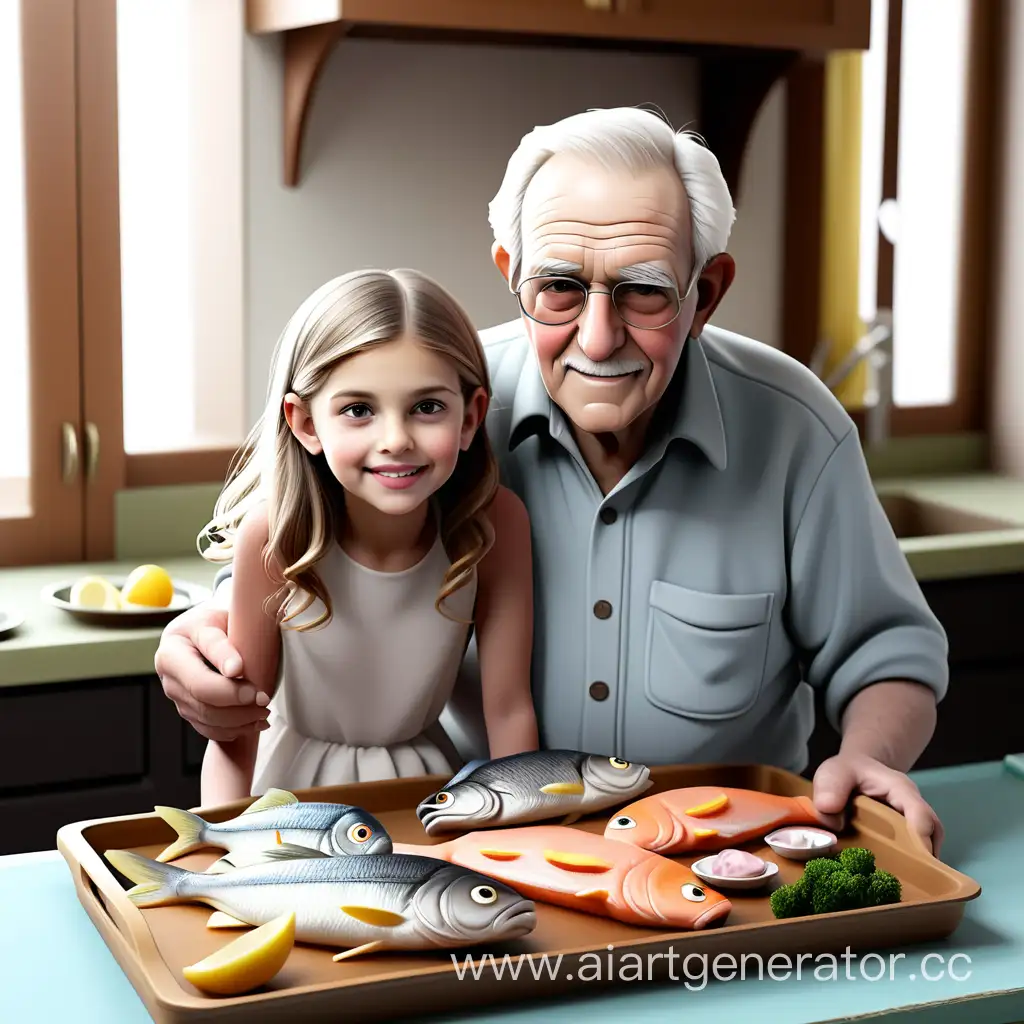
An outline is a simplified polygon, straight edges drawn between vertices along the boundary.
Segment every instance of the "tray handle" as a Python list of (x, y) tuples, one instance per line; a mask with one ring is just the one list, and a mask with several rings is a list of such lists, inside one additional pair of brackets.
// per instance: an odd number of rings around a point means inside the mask
[[(134, 908), (124, 891), (98, 854), (79, 831), (68, 832), (66, 826), (57, 832), (57, 844), (70, 868), (73, 882), (79, 891), (98, 911), (108, 917), (120, 935), (136, 954), (140, 954), (148, 931), (141, 919), (131, 912)], [(99, 891), (101, 898), (97, 899), (92, 886)]]
[(904, 816), (893, 808), (876, 799), (858, 795), (852, 800), (857, 809), (858, 825), (859, 830), (884, 840), (892, 842), (899, 836), (905, 837), (905, 845), (909, 846), (916, 857), (940, 863), (919, 833), (912, 829)]

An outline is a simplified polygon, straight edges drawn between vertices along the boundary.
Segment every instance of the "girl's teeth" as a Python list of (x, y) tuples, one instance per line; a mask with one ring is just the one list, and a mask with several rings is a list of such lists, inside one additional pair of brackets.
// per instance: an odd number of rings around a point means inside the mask
[(420, 470), (415, 469), (410, 471), (405, 472), (377, 471), (379, 475), (382, 475), (393, 478), (400, 478), (414, 475)]

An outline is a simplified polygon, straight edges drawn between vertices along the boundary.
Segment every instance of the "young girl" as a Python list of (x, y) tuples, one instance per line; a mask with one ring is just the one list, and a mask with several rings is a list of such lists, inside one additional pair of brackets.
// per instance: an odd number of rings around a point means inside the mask
[(490, 394), (485, 358), (474, 327), (458, 303), (432, 280), (414, 271), (365, 270), (333, 279), (312, 294), (293, 315), (276, 347), (267, 404), (217, 502), (213, 518), (199, 537), (213, 541), (203, 555), (215, 561), (234, 559), (228, 638), (242, 656), (244, 676), (270, 699), (269, 727), (258, 738), (209, 743), (202, 770), (201, 800), (207, 806), (262, 793), (269, 787), (298, 788), (455, 771), (461, 761), (437, 720), (449, 697), (473, 627), (477, 638), (490, 756), (537, 749), (538, 735), (530, 688), (533, 619), (530, 531), (523, 503), (498, 483), (497, 465), (483, 425)]

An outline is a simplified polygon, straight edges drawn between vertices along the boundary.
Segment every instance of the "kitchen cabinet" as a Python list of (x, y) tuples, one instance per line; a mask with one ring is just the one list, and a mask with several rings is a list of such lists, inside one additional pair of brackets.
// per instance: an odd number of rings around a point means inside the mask
[[(917, 769), (1001, 759), (1006, 754), (1024, 748), (1024, 709), (1020, 708), (1024, 690), (1024, 629), (1021, 624), (1024, 605), (1024, 572), (923, 582), (921, 587), (928, 602), (948, 633), (949, 643), (950, 682), (947, 695), (939, 706), (935, 735), (916, 765)], [(825, 720), (819, 701), (818, 721), (811, 743), (810, 775), (820, 762), (838, 751), (839, 739)]]
[(246, 30), (257, 35), (283, 34), (284, 180), (290, 187), (298, 184), (303, 130), (317, 80), (327, 58), (343, 38), (364, 38), (536, 46), (582, 47), (682, 53), (701, 61), (700, 119), (697, 129), (717, 155), (734, 196), (738, 195), (742, 157), (754, 119), (771, 86), (806, 54), (817, 60), (831, 50), (867, 49), (870, 43), (871, 0), (608, 0), (419, 0), (246, 0)]
[(166, 699), (156, 675), (0, 687), (0, 855), (54, 848), (56, 831), (65, 823), (115, 815), (151, 812), (156, 803), (188, 808), (199, 805), (199, 775), (205, 742), (178, 715), (174, 705)]

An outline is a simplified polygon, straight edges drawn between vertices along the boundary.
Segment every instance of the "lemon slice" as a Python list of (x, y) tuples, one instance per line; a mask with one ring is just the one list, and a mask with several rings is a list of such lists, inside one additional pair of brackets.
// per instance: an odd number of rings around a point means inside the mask
[(270, 981), (284, 965), (294, 945), (295, 929), (295, 912), (288, 912), (238, 937), (204, 959), (183, 969), (184, 978), (204, 992), (221, 995), (233, 995), (250, 991)]
[(167, 607), (171, 602), (174, 592), (173, 584), (169, 575), (162, 567), (150, 563), (138, 567), (132, 571), (121, 590), (121, 598), (125, 603), (153, 607)]
[(72, 587), (69, 594), (69, 603), (77, 607), (106, 610), (116, 610), (121, 608), (121, 596), (116, 587), (103, 577), (97, 576), (89, 576), (78, 580)]

